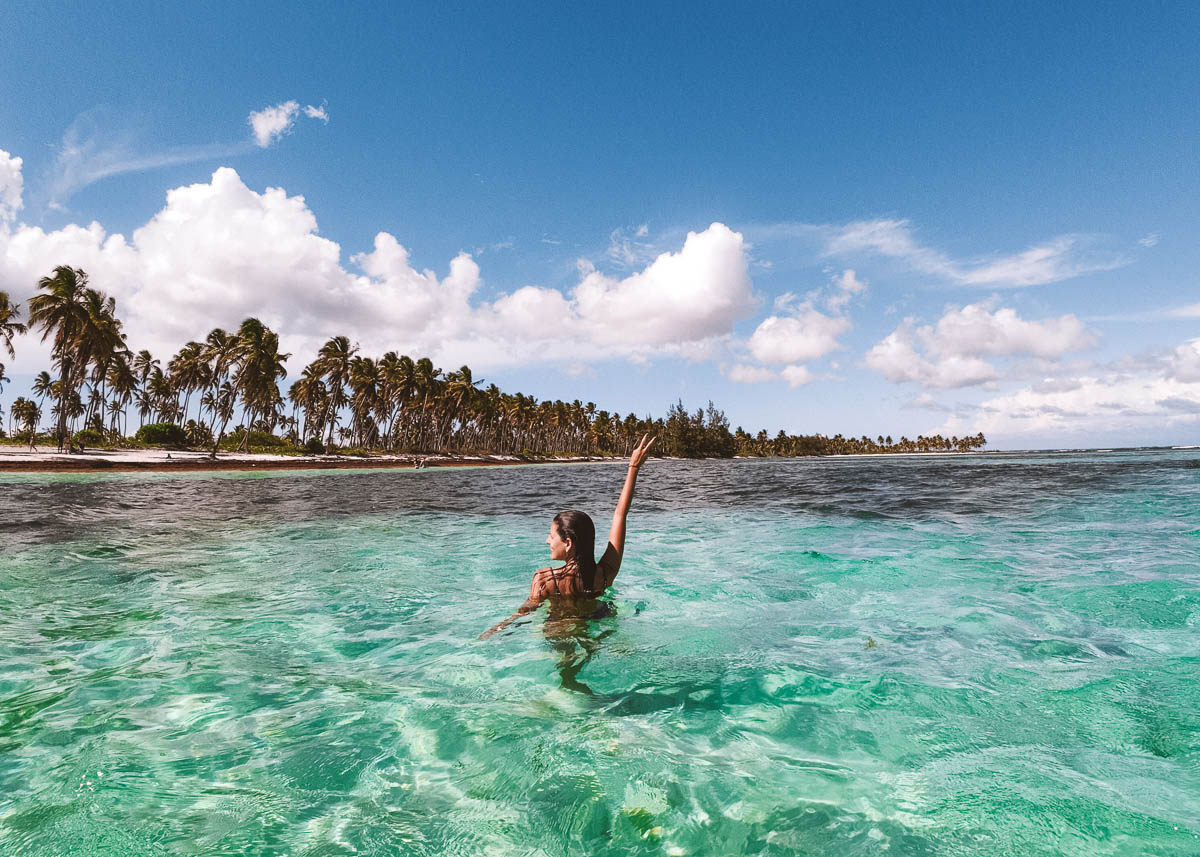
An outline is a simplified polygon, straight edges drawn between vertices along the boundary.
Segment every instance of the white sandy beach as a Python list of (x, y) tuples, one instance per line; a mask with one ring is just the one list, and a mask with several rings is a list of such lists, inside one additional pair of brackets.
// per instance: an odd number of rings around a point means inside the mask
[[(39, 446), (34, 452), (19, 446), (0, 445), (0, 470), (21, 471), (157, 470), (266, 469), (366, 468), (371, 467), (412, 468), (418, 459), (424, 467), (511, 465), (535, 463), (514, 455), (438, 455), (384, 454), (368, 456), (325, 455), (290, 456), (266, 453), (221, 452), (215, 460), (206, 451), (150, 449), (90, 449), (74, 453), (60, 453), (52, 446)], [(547, 460), (560, 462), (603, 460), (595, 458), (575, 457)]]

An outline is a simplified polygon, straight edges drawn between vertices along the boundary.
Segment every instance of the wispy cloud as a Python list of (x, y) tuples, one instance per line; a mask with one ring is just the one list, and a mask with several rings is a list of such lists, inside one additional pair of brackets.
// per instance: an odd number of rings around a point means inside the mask
[(174, 165), (228, 157), (252, 149), (248, 143), (175, 146), (150, 152), (141, 150), (138, 144), (140, 134), (105, 108), (97, 108), (79, 115), (66, 130), (46, 180), (43, 192), (48, 208), (61, 210), (69, 198), (81, 189), (107, 177), (144, 171)]
[(825, 228), (824, 256), (878, 255), (893, 259), (918, 272), (933, 275), (961, 285), (1002, 287), (1019, 287), (1048, 284), (1095, 272), (1110, 270), (1129, 264), (1130, 260), (1122, 255), (1098, 249), (1096, 237), (1082, 234), (1061, 235), (1015, 254), (959, 261), (940, 251), (920, 244), (910, 222), (902, 219), (876, 219)]
[(1188, 305), (1117, 314), (1088, 316), (1085, 320), (1093, 322), (1134, 322), (1157, 321), (1168, 321), (1180, 319), (1193, 319), (1200, 318), (1200, 303)]
[(302, 106), (295, 100), (252, 112), (248, 117), (253, 139), (234, 142), (150, 148), (144, 142), (145, 132), (126, 116), (119, 116), (108, 108), (98, 107), (80, 114), (65, 131), (56, 157), (47, 174), (42, 193), (47, 208), (63, 211), (69, 198), (85, 187), (108, 177), (146, 171), (174, 165), (216, 160), (246, 154), (258, 147), (264, 148), (291, 131), (298, 117), (302, 116), (328, 123), (329, 116), (326, 104)]
[(954, 409), (948, 405), (938, 402), (931, 394), (926, 392), (906, 401), (900, 405), (901, 410), (923, 410), (946, 413), (953, 413)]
[(606, 253), (609, 260), (623, 267), (630, 268), (642, 264), (653, 258), (657, 253), (654, 243), (648, 239), (649, 231), (648, 224), (642, 224), (636, 227), (618, 228), (610, 234), (610, 243)]
[(855, 269), (866, 265), (872, 257), (890, 260), (902, 267), (949, 284), (970, 287), (1015, 288), (1048, 284), (1087, 274), (1120, 268), (1133, 262), (1130, 256), (1108, 246), (1105, 237), (1076, 232), (1052, 237), (1017, 252), (958, 258), (920, 241), (917, 228), (910, 220), (899, 218), (874, 218), (838, 224), (791, 222), (749, 225), (743, 230), (757, 255), (768, 254), (786, 267), (802, 269), (817, 259), (837, 259), (856, 263)]

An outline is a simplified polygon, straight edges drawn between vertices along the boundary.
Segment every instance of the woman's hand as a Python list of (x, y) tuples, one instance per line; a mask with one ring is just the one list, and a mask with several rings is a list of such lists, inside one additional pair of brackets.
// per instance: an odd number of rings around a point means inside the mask
[(644, 434), (642, 438), (632, 452), (630, 456), (630, 467), (639, 467), (647, 457), (650, 449), (658, 437), (652, 437), (648, 434)]

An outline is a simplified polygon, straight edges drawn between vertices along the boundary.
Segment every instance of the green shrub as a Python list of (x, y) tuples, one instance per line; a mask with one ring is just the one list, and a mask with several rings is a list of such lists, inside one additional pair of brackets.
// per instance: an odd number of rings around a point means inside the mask
[(304, 446), (305, 453), (311, 455), (317, 455), (324, 454), (325, 450), (324, 444), (319, 439), (314, 437), (309, 439)]
[[(30, 440), (30, 431), (17, 431), (11, 436), (11, 440), (23, 444), (28, 444)], [(35, 433), (35, 443), (38, 445), (44, 445), (54, 443), (54, 438), (51, 434), (45, 433)]]
[(263, 447), (281, 447), (287, 445), (284, 440), (272, 434), (261, 431), (250, 431), (248, 442), (250, 446)]
[(104, 438), (100, 433), (92, 429), (82, 429), (73, 436), (74, 441), (78, 444), (85, 447), (96, 447), (104, 444)]
[(140, 442), (151, 445), (184, 445), (187, 441), (186, 434), (180, 426), (170, 423), (157, 423), (143, 426), (136, 432), (135, 439)]

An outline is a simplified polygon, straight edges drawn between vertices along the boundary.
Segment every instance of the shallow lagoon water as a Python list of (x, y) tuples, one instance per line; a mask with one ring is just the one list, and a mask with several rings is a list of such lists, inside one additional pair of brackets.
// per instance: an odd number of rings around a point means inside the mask
[(644, 472), (630, 525), (629, 554), (612, 595), (618, 615), (568, 630), (547, 628), (540, 613), (481, 643), (475, 636), (519, 605), (544, 554), (548, 518), (565, 506), (590, 510), (604, 529), (624, 471), (619, 464), (405, 471), (2, 477), (0, 482), (0, 855), (710, 855), (1197, 855), (1200, 841), (1200, 453), (1162, 452), (713, 462), (652, 462)]

